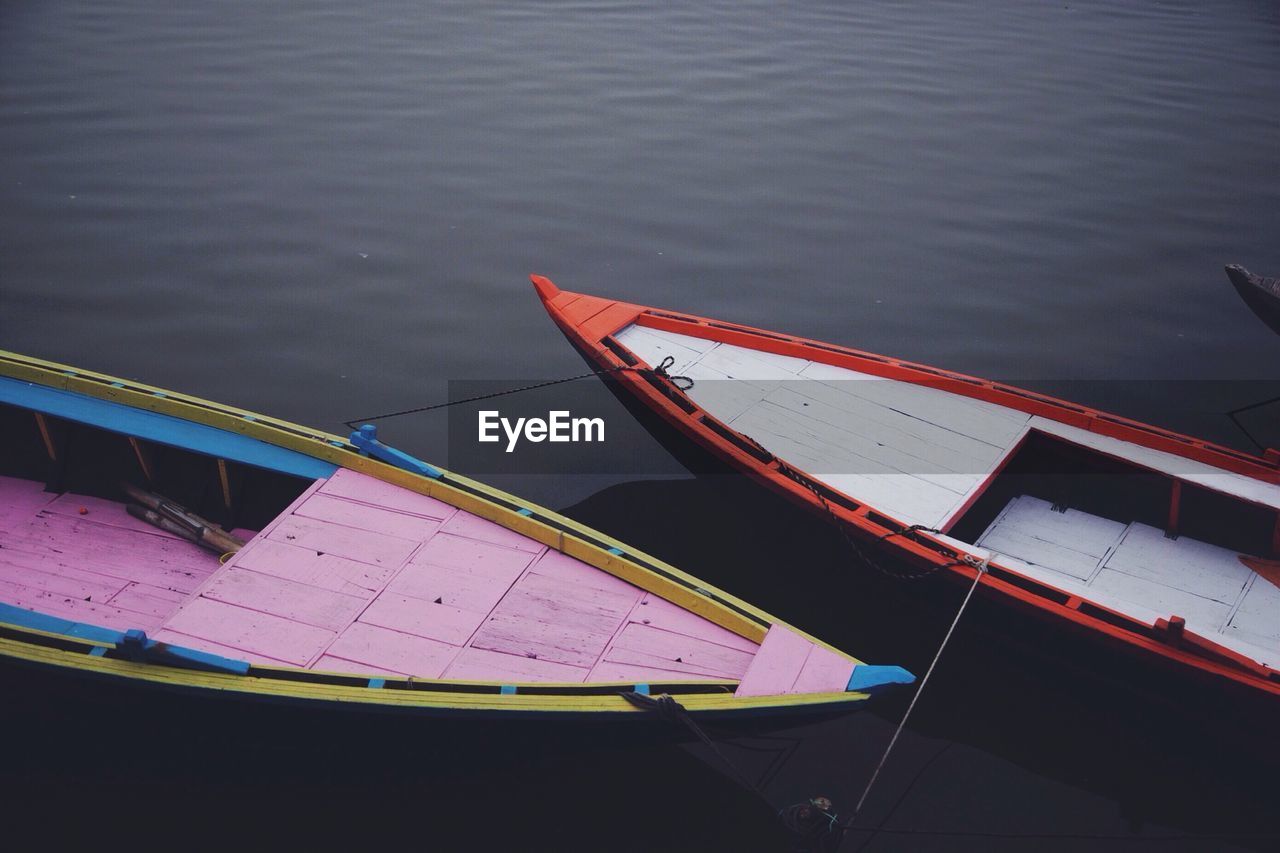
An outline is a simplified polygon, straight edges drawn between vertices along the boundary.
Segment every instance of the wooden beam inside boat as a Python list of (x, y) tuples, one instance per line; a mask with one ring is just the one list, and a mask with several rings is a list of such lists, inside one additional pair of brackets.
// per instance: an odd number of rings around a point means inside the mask
[(228, 467), (225, 459), (220, 458), (216, 460), (224, 504), (227, 510), (230, 510), (232, 506), (232, 498), (228, 472)]
[(1180, 480), (1174, 479), (1171, 483), (1169, 514), (1165, 534), (1167, 538), (1176, 539), (1178, 535), (1179, 518), (1181, 503), (1182, 485)]
[(130, 436), (128, 440), (134, 452), (145, 479), (151, 484), (154, 480), (154, 470), (148, 457), (147, 451), (142, 446), (140, 442), (137, 438)]
[(57, 461), (58, 456), (50, 432), (48, 424), (44, 415), (39, 412), (34, 412), (34, 416), (48, 455), (51, 461)]

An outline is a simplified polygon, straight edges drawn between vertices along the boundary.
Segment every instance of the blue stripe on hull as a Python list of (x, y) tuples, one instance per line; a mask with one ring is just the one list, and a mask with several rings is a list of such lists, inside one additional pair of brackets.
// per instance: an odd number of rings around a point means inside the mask
[(326, 478), (335, 472), (337, 466), (295, 451), (275, 446), (253, 438), (217, 428), (84, 395), (0, 376), (0, 402), (35, 410), (46, 414), (171, 446), (203, 453), (220, 458), (310, 479)]

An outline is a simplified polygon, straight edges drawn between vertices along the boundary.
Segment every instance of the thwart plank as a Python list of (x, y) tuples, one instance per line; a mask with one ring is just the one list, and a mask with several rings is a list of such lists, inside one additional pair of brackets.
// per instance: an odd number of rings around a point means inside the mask
[(336, 632), (346, 627), (367, 605), (366, 598), (267, 575), (238, 567), (233, 567), (215, 576), (201, 591), (201, 597), (282, 617), (298, 622)]
[(384, 586), (394, 575), (399, 566), (376, 566), (331, 554), (319, 554), (315, 550), (289, 543), (258, 537), (238, 553), (233, 565), (320, 588), (356, 595), (371, 595)]
[(424, 677), (439, 677), (459, 651), (458, 647), (430, 639), (358, 622), (349, 627), (325, 651), (326, 655), (366, 664), (393, 672)]
[(390, 592), (385, 590), (358, 616), (361, 622), (415, 635), (461, 647), (466, 643), (486, 618), (486, 613), (463, 609), (445, 604)]
[(557, 682), (580, 683), (584, 681), (588, 673), (587, 669), (523, 655), (508, 654), (479, 648), (467, 648), (461, 652), (444, 673), (446, 677), (467, 680), (500, 680), (512, 682)]
[(197, 598), (183, 605), (164, 625), (166, 629), (234, 648), (273, 658), (295, 666), (305, 666), (321, 653), (335, 636), (333, 632), (287, 618), (205, 598)]

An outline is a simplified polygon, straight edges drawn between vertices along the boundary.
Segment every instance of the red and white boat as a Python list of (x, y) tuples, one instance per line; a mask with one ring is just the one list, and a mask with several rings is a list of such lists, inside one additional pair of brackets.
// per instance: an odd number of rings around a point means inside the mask
[(939, 569), (957, 579), (980, 577), (981, 592), (1113, 641), (1154, 661), (1193, 670), (1215, 681), (1280, 695), (1280, 450), (1255, 456), (1015, 387), (836, 345), (671, 311), (560, 290), (544, 276), (531, 277), (548, 313), (576, 347), (649, 408), (733, 467), (905, 560), (916, 571)]

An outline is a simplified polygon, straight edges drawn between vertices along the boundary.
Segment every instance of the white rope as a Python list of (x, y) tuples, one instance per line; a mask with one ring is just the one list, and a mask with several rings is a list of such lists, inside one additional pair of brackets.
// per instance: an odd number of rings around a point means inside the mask
[(982, 577), (987, 571), (990, 560), (990, 556), (978, 561), (966, 555), (965, 562), (975, 567), (975, 576), (971, 585), (941, 643), (941, 644), (884, 752), (855, 808), (850, 824), (856, 821), (868, 797), (915, 706), (962, 616)]

